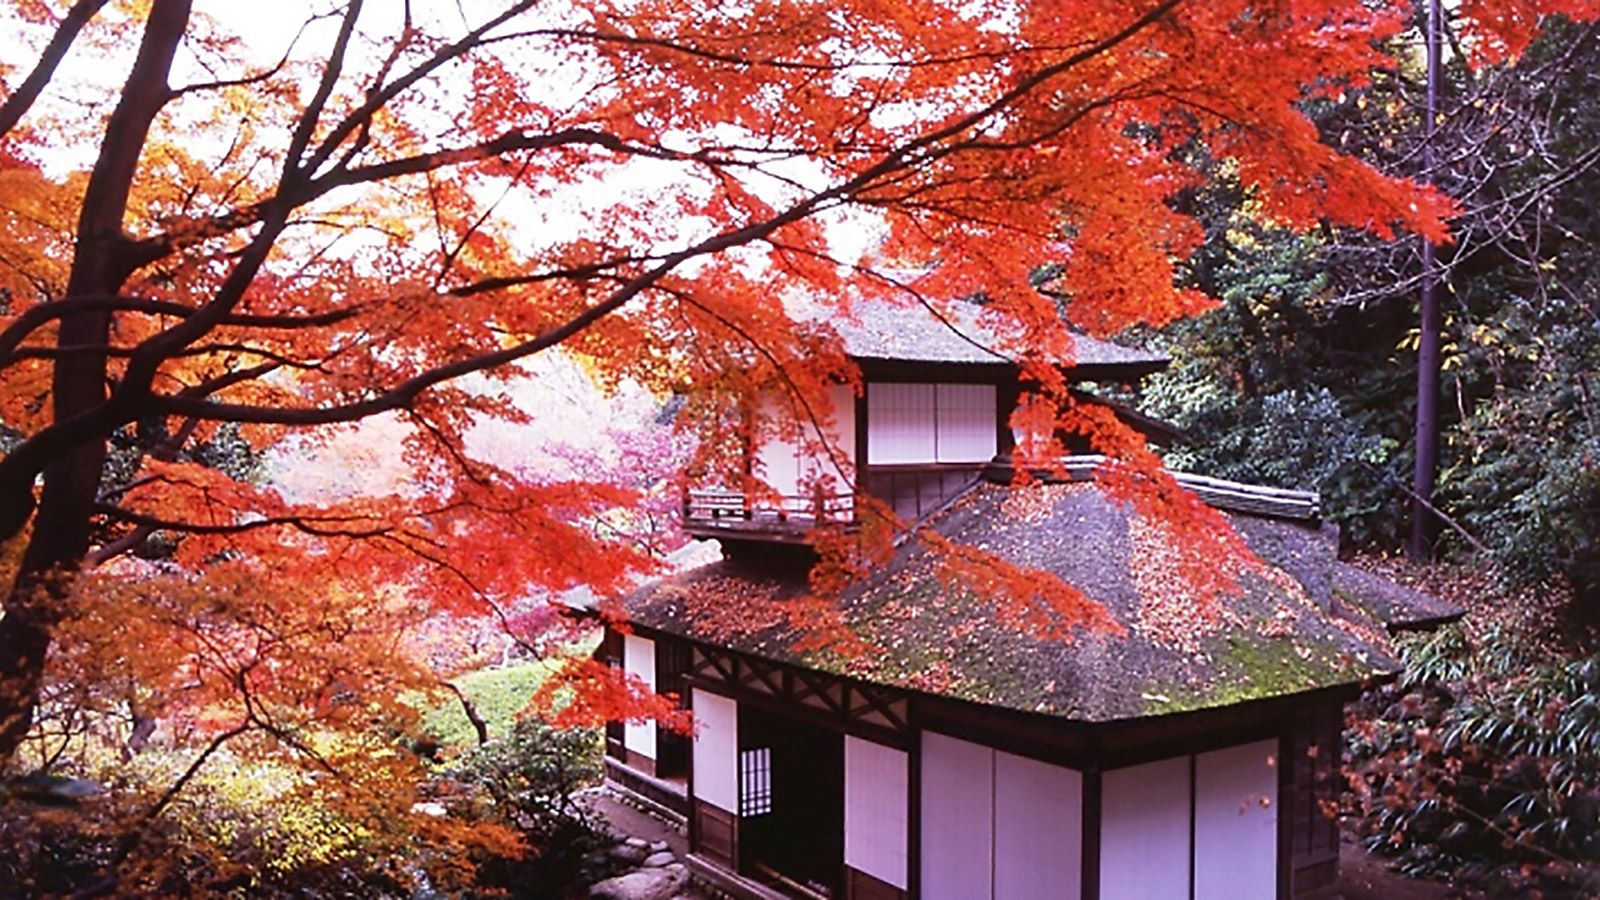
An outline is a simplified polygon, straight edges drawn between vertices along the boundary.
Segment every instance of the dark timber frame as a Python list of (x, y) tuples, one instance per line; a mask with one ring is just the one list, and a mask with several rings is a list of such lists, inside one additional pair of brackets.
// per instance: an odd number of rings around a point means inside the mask
[[(1196, 754), (1260, 740), (1278, 741), (1278, 897), (1287, 900), (1326, 889), (1336, 871), (1337, 830), (1322, 809), (1335, 790), (1343, 703), (1356, 693), (1356, 687), (1333, 688), (1208, 710), (1090, 724), (987, 706), (951, 698), (879, 685), (779, 662), (638, 625), (635, 632), (656, 642), (675, 642), (689, 648), (689, 668), (682, 681), (686, 702), (695, 687), (742, 704), (907, 752), (907, 890), (903, 892), (847, 868), (841, 877), (849, 900), (906, 900), (920, 895), (921, 733), (926, 730), (1081, 772), (1083, 780), (1082, 900), (1099, 900), (1101, 775), (1106, 771), (1179, 756)], [(686, 818), (696, 871), (741, 896), (774, 897), (739, 875), (739, 817), (695, 800), (691, 764), (687, 792), (663, 800), (657, 792), (645, 797)], [(659, 789), (664, 783), (612, 764), (607, 774), (632, 791)]]
[(729, 697), (739, 702), (810, 722), (901, 749), (909, 749), (913, 738), (907, 716), (909, 699), (906, 692), (855, 681), (705, 645), (695, 645), (688, 683)]

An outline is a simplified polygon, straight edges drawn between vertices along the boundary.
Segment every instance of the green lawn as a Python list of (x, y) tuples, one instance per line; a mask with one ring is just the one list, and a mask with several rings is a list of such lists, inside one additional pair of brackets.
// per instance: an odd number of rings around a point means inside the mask
[[(508, 737), (517, 713), (526, 706), (533, 693), (554, 668), (555, 662), (521, 662), (521, 663), (463, 674), (454, 680), (487, 724), (491, 739)], [(423, 712), (422, 729), (446, 747), (457, 748), (476, 744), (476, 735), (460, 704), (453, 695), (446, 693)]]

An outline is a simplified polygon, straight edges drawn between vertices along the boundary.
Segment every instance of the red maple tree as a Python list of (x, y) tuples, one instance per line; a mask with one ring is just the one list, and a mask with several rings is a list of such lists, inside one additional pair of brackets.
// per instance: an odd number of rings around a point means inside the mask
[[(13, 757), (33, 721), (54, 646), (61, 679), (117, 680), (146, 712), (179, 715), (216, 741), (263, 735), (303, 745), (306, 729), (369, 721), (369, 707), (348, 697), (388, 697), (435, 677), (396, 649), (395, 635), (433, 611), (494, 615), (531, 591), (620, 590), (654, 562), (637, 544), (588, 526), (604, 510), (636, 501), (637, 488), (591, 480), (540, 480), (471, 456), (465, 436), (476, 421), (522, 415), (496, 388), (530, 358), (560, 348), (600, 381), (705, 397), (679, 418), (701, 434), (701, 466), (732, 458), (725, 406), (781, 384), (792, 397), (814, 396), (850, 371), (835, 338), (786, 314), (784, 297), (799, 292), (845, 315), (854, 298), (939, 305), (980, 290), (991, 299), (984, 316), (1053, 405), (1033, 413), (1085, 432), (1129, 462), (1119, 491), (1177, 519), (1197, 515), (1125, 431), (1073, 408), (1059, 381), (1069, 325), (1098, 335), (1196, 313), (1210, 301), (1174, 287), (1174, 269), (1203, 237), (1167, 200), (1198, 178), (1171, 149), (1194, 140), (1233, 162), (1262, 216), (1301, 229), (1324, 223), (1444, 240), (1451, 203), (1429, 190), (1384, 176), (1320, 143), (1300, 104), (1367, 79), (1407, 8), (1352, 0), (1056, 0), (1041, 2), (806, 0), (688, 5), (674, 0), (391, 4), (379, 9), (351, 0), (309, 19), (279, 61), (250, 64), (237, 34), (180, 0), (9, 0), (2, 14), (15, 37), (0, 120), (0, 646), (0, 761)], [(418, 490), (391, 496), (294, 502), (207, 457), (206, 449), (237, 438), (258, 449), (384, 412), (410, 423), (404, 455)], [(1529, 0), (1485, 21), (1511, 51), (1544, 6)], [(1028, 281), (1030, 270), (1060, 260), (1065, 313)], [(610, 685), (578, 707), (609, 717), (642, 700)], [(846, 246), (846, 221), (872, 222), (883, 239), (868, 255)], [(969, 574), (1003, 595), (1022, 582), (971, 566)], [(1054, 605), (1083, 621), (1095, 614), (1068, 591)]]

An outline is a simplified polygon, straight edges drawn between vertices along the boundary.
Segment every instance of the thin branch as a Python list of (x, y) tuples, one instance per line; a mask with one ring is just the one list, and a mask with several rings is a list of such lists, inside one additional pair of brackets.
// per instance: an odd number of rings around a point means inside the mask
[(489, 742), (489, 733), (487, 724), (471, 701), (461, 689), (452, 682), (441, 680), (440, 684), (454, 694), (459, 702), (466, 717), (473, 727), (477, 737), (478, 745), (483, 746)]
[(209, 525), (166, 519), (125, 509), (114, 505), (99, 503), (94, 506), (94, 511), (107, 517), (158, 530), (203, 535), (230, 535), (277, 527), (290, 527), (310, 535), (325, 537), (371, 538), (390, 534), (396, 530), (390, 526), (355, 529), (324, 527), (324, 523), (336, 524), (375, 521), (373, 516), (273, 516), (226, 524), (213, 524)]
[(300, 159), (310, 142), (321, 114), (332, 94), (342, 70), (344, 59), (355, 32), (355, 25), (362, 8), (362, 0), (349, 0), (339, 31), (325, 64), (322, 77), (310, 101), (302, 112), (284, 158), (284, 168), (280, 182), (280, 193), (292, 184), (305, 180), (307, 172), (300, 167)]
[[(370, 92), (365, 103), (348, 114), (322, 141), (309, 160), (295, 170), (297, 178), (309, 180), (332, 156), (338, 147), (369, 122), (377, 112), (395, 98), (441, 67), (485, 43), (485, 37), (491, 31), (536, 5), (536, 0), (519, 0), (495, 17), (438, 51), (430, 58), (390, 84)], [(299, 160), (310, 139), (310, 132), (320, 114), (322, 103), (316, 106), (316, 115), (302, 120), (305, 141), (298, 132), (287, 161), (288, 166), (299, 166)], [(335, 61), (330, 61), (330, 67), (341, 60), (348, 37), (342, 34)], [(324, 83), (331, 92), (333, 78), (325, 77)], [(346, 24), (353, 27), (353, 14)], [(359, 0), (352, 5), (359, 7)]]
[(49, 82), (80, 31), (109, 0), (78, 0), (63, 17), (34, 67), (16, 90), (11, 93), (0, 107), (0, 138), (8, 135), (30, 108)]
[(257, 84), (265, 81), (284, 70), (296, 46), (314, 18), (302, 23), (283, 54), (273, 66), (259, 72), (230, 79), (221, 79), (182, 86), (171, 90), (171, 98), (176, 99), (191, 93)]

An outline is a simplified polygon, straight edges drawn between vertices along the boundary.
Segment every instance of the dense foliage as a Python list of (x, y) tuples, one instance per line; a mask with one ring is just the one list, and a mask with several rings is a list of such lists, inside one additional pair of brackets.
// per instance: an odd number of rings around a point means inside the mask
[(1369, 717), (1358, 717), (1350, 751), (1360, 828), (1371, 850), (1396, 857), (1401, 870), (1414, 874), (1452, 877), (1481, 885), (1497, 896), (1588, 896), (1600, 890), (1600, 655), (1567, 656), (1527, 634), (1528, 628), (1453, 626), (1411, 640), (1404, 647), (1407, 674), (1402, 682), (1370, 699)]
[[(86, 736), (52, 775), (35, 774), (0, 787), (0, 897), (114, 893), (168, 896), (218, 894), (260, 897), (458, 895), (560, 897), (606, 873), (598, 822), (577, 795), (599, 779), (599, 734), (591, 729), (554, 729), (535, 718), (518, 717), (538, 673), (525, 664), (486, 670), (462, 682), (493, 737), (483, 743), (453, 721), (462, 714), (455, 698), (445, 697), (424, 711), (427, 759), (417, 769), (419, 796), (415, 821), (385, 822), (383, 798), (355, 795), (335, 803), (280, 762), (252, 760), (225, 750), (186, 786), (159, 818), (150, 816), (144, 798), (163, 793), (192, 761), (186, 754), (158, 748), (144, 751), (131, 766), (110, 748)], [(381, 785), (345, 784), (350, 791), (381, 790)]]
[[(1350, 821), (1373, 851), (1392, 857), (1403, 871), (1476, 884), (1495, 896), (1583, 896), (1600, 893), (1600, 660), (1587, 625), (1600, 613), (1600, 223), (1591, 200), (1600, 190), (1600, 117), (1589, 100), (1600, 88), (1600, 35), (1594, 26), (1556, 21), (1518, 57), (1469, 68), (1458, 39), (1445, 67), (1434, 171), (1421, 172), (1423, 66), (1411, 31), (1397, 53), (1398, 65), (1359, 88), (1308, 106), (1325, 137), (1390, 171), (1428, 176), (1464, 202), (1453, 243), (1440, 249), (1445, 285), (1443, 467), (1434, 501), (1448, 518), (1444, 549), (1464, 565), (1430, 587), (1471, 608), (1467, 623), (1407, 642), (1403, 681), (1370, 697), (1352, 716)], [(1179, 200), (1206, 223), (1207, 240), (1185, 269), (1185, 277), (1220, 300), (1217, 310), (1153, 336), (1177, 361), (1145, 390), (1146, 407), (1185, 426), (1191, 439), (1166, 454), (1174, 465), (1242, 480), (1319, 490), (1349, 549), (1396, 549), (1408, 530), (1420, 263), (1416, 244), (1381, 244), (1336, 228), (1307, 234), (1285, 230), (1259, 210), (1228, 164), (1189, 146), (1208, 165), (1209, 179)]]
[[(1428, 175), (1464, 202), (1454, 241), (1442, 250), (1447, 289), (1444, 356), (1444, 461), (1436, 502), (1452, 523), (1445, 540), (1458, 550), (1486, 549), (1510, 585), (1528, 586), (1557, 576), (1571, 581), (1581, 610), (1600, 611), (1600, 371), (1600, 223), (1591, 200), (1600, 189), (1600, 117), (1586, 100), (1600, 90), (1600, 43), (1594, 26), (1556, 22), (1516, 60), (1474, 70), (1456, 53), (1446, 67), (1436, 172), (1417, 172), (1421, 64), (1413, 50), (1369, 85), (1310, 106), (1325, 137), (1391, 171)], [(1405, 529), (1417, 334), (1415, 307), (1419, 265), (1415, 244), (1381, 244), (1336, 228), (1309, 235), (1284, 230), (1262, 213), (1224, 161), (1213, 165), (1209, 183), (1184, 199), (1207, 224), (1207, 243), (1191, 260), (1186, 277), (1221, 300), (1220, 308), (1163, 336), (1178, 363), (1148, 392), (1152, 408), (1189, 429), (1191, 443), (1171, 454), (1176, 463), (1247, 480), (1319, 489), (1350, 544), (1393, 547)]]
[[(681, 394), (693, 465), (754, 489), (742, 452), (800, 419), (808, 397), (857, 378), (828, 322), (859, 298), (935, 307), (983, 291), (986, 321), (1037, 384), (1017, 423), (1052, 449), (1059, 426), (1118, 459), (1107, 488), (1171, 531), (1193, 584), (1217, 585), (1216, 561), (1237, 544), (1217, 513), (1180, 491), (1133, 431), (1064, 390), (1070, 326), (1099, 335), (1259, 301), (1204, 273), (1219, 217), (1182, 199), (1216, 172), (1268, 245), (1382, 248), (1402, 232), (1442, 241), (1457, 204), (1330, 125), (1357, 97), (1381, 95), (1408, 5), (1360, 0), (1032, 0), (1024, 2), (817, 0), (754, 4), (608, 0), (281, 4), (269, 24), (294, 23), (275, 43), (235, 17), (247, 4), (157, 0), (9, 0), (0, 9), (10, 44), (0, 105), (0, 770), (25, 779), (37, 769), (87, 774), (110, 788), (90, 829), (37, 814), (5, 819), (17, 879), (62, 876), (102, 891), (297, 890), (323, 865), (330, 885), (478, 883), (490, 861), (521, 859), (574, 820), (551, 802), (582, 767), (550, 764), (584, 740), (526, 727), (460, 774), (487, 797), (432, 810), (436, 771), (415, 697), (449, 698), (453, 680), (501, 652), (559, 656), (574, 627), (551, 602), (581, 587), (609, 599), (660, 567), (659, 477), (578, 465), (525, 466), (480, 452), (479, 429), (535, 418), (510, 393), (558, 351), (604, 388)], [(333, 447), (354, 423), (391, 422), (402, 476), (378, 490), (298, 495), (261, 479), (261, 460), (288, 447)], [(601, 665), (556, 664), (525, 712), (577, 727), (617, 718), (682, 724), (675, 705)], [(1394, 452), (1380, 423), (1342, 423), (1344, 382), (1289, 369), (1252, 382), (1262, 413), (1228, 412), (1270, 436), (1302, 413), (1380, 469)], [(973, 549), (940, 557), (1000, 613), (1035, 608), (1052, 635), (1103, 621), (1073, 587)], [(1505, 8), (1467, 3), (1464, 35), (1489, 62), (1523, 51), (1545, 12), (1596, 13), (1577, 0), (1519, 0)], [(1278, 251), (1289, 302), (1318, 314), (1315, 270)], [(1049, 286), (1060, 307), (1028, 278), (1040, 261), (1066, 261)], [(1294, 365), (1300, 324), (1285, 321), (1277, 361)], [(763, 417), (755, 400), (772, 391), (788, 399), (786, 417)], [(677, 457), (677, 441), (621, 455)], [(1293, 451), (1308, 462), (1326, 449), (1314, 436)], [(795, 607), (822, 622), (826, 596)], [(1195, 251), (1194, 284), (1174, 277)], [(1217, 615), (1204, 590), (1191, 615)], [(845, 576), (860, 559), (829, 560)]]

